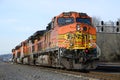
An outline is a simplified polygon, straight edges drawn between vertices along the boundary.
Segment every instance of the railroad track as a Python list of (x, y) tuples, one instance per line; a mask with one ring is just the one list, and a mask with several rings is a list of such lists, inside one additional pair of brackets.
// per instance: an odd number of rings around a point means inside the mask
[[(78, 71), (73, 70), (59, 69), (49, 67), (41, 66), (37, 65), (37, 66), (32, 65), (31, 67), (40, 68), (45, 70), (50, 71), (57, 73), (60, 73), (65, 75), (77, 77), (81, 77), (82, 78), (83, 77), (87, 79), (85, 80), (120, 80), (120, 72), (116, 72), (112, 70), (110, 72), (110, 68), (109, 71), (106, 71), (106, 68), (102, 68), (102, 69), (99, 68), (95, 70), (85, 71), (80, 71), (76, 70)], [(28, 66), (30, 65), (25, 65)]]
[(73, 71), (63, 70), (59, 69), (61, 70), (57, 69), (53, 69), (49, 68), (49, 70), (55, 71), (58, 72), (63, 73), (67, 75), (71, 75), (77, 77), (86, 77), (86, 79), (91, 80), (120, 80), (120, 74), (113, 74), (102, 71), (96, 70), (92, 71), (94, 70), (92, 70), (88, 72), (89, 71), (85, 72), (87, 71), (83, 72), (85, 71)]

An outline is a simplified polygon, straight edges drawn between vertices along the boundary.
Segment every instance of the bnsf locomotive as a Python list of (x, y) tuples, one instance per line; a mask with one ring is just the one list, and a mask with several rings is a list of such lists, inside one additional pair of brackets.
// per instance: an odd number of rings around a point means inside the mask
[(13, 61), (17, 63), (27, 64), (40, 65), (55, 67), (57, 67), (69, 69), (94, 69), (96, 64), (95, 65), (96, 60), (98, 60), (99, 59), (100, 51), (97, 45), (96, 44), (96, 31), (95, 27), (92, 26), (92, 19), (86, 13), (70, 12), (63, 12), (63, 13), (53, 18), (46, 28), (46, 30), (41, 30), (36, 32), (31, 36), (29, 38), (22, 42), (13, 49), (12, 48), (13, 57)]

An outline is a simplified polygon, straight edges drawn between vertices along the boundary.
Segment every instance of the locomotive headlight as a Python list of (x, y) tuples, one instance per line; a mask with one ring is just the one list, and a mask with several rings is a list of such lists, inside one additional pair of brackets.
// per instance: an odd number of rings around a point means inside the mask
[(70, 43), (70, 46), (74, 46), (74, 44), (72, 43)]
[(80, 25), (77, 25), (76, 28), (78, 30), (80, 30)]

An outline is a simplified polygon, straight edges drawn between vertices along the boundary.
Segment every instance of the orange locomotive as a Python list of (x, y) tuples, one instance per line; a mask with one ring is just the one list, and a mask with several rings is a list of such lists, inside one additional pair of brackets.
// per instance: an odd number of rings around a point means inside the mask
[(92, 19), (86, 13), (70, 12), (63, 12), (63, 13), (53, 18), (52, 20), (48, 25), (45, 30), (38, 31), (31, 36), (26, 40), (24, 41), (18, 46), (14, 49), (12, 50), (13, 54), (13, 58), (14, 62), (26, 64), (38, 64), (47, 66), (58, 67), (69, 69), (94, 69), (96, 64), (94, 62), (99, 58), (99, 54), (100, 50), (98, 50), (98, 46), (96, 44), (96, 31), (95, 27), (92, 26)]

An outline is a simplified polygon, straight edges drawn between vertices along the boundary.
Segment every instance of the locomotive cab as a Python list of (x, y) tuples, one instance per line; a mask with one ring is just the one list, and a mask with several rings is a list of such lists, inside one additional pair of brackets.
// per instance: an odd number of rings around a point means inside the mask
[[(93, 48), (96, 46), (90, 43), (96, 43), (96, 30), (91, 24), (91, 18), (89, 16), (88, 17), (86, 13), (81, 13), (69, 12), (69, 15), (68, 13), (64, 13), (57, 17), (57, 21), (58, 33), (58, 43), (59, 45), (57, 46), (62, 47), (69, 49), (71, 48), (72, 49), (84, 49)], [(63, 43), (62, 43), (65, 39), (67, 41)]]

